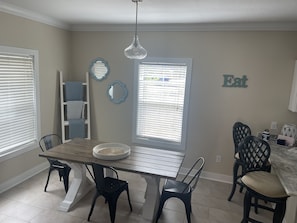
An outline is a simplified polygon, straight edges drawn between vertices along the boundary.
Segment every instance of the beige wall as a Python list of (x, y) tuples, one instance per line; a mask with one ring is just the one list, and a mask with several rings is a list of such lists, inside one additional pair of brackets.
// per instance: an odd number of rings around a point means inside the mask
[[(297, 114), (287, 111), (294, 64), (297, 59), (297, 32), (144, 32), (139, 34), (141, 43), (148, 51), (148, 56), (161, 57), (188, 57), (193, 59), (193, 68), (191, 86), (190, 110), (189, 114), (186, 162), (191, 162), (198, 156), (204, 156), (206, 160), (205, 171), (231, 176), (233, 160), (233, 149), (231, 133), (232, 124), (237, 120), (243, 121), (250, 125), (254, 134), (270, 126), (270, 121), (277, 121), (279, 128), (285, 123), (297, 123)], [(91, 115), (92, 138), (108, 141), (131, 143), (133, 94), (133, 61), (124, 57), (123, 50), (132, 42), (132, 32), (69, 32), (46, 25), (2, 13), (0, 13), (0, 45), (19, 47), (39, 50), (40, 72), (41, 123), (41, 134), (60, 131), (59, 104), (57, 70), (64, 70), (65, 80), (84, 80), (91, 61), (97, 57), (101, 57), (108, 61), (111, 68), (109, 76), (104, 80), (100, 82), (90, 79)], [(1, 171), (0, 184), (9, 179), (45, 161), (38, 157), (39, 149), (33, 151), (16, 158), (0, 163), (0, 169), (10, 171)], [(126, 103), (116, 105), (109, 102), (106, 93), (107, 84), (115, 80), (121, 80), (127, 85), (129, 93)], [(245, 74), (248, 78), (248, 88), (222, 88), (223, 80), (222, 75), (227, 73), (240, 77)], [(222, 155), (222, 163), (215, 163), (215, 155)]]
[[(63, 70), (68, 71), (70, 58), (69, 53), (69, 32), (36, 22), (3, 13), (0, 13), (0, 45), (39, 50), (39, 71), (40, 91), (41, 113), (41, 135), (51, 132), (55, 132), (60, 131), (59, 108), (58, 98), (59, 92), (57, 86), (58, 81), (57, 70)], [(10, 159), (0, 163), (0, 168), (1, 172), (0, 177), (0, 184), (12, 178), (17, 176), (41, 163), (46, 161), (42, 158), (37, 156), (41, 149), (37, 148), (36, 149), (15, 158)]]
[[(192, 162), (197, 156), (204, 156), (206, 160), (205, 171), (231, 176), (233, 160), (232, 124), (239, 119), (251, 126), (254, 135), (270, 127), (271, 121), (278, 121), (279, 130), (284, 123), (297, 123), (297, 115), (287, 110), (294, 66), (297, 55), (297, 32), (142, 32), (140, 36), (140, 42), (148, 50), (148, 56), (157, 57), (188, 57), (193, 59), (193, 66), (191, 86), (190, 109), (189, 114), (186, 162)], [(99, 82), (91, 79), (91, 119), (92, 137), (105, 141), (112, 141), (130, 143), (132, 130), (133, 82), (133, 61), (124, 57), (123, 50), (132, 42), (132, 33), (126, 32), (74, 32), (71, 37), (72, 61), (73, 67), (72, 72), (74, 79), (82, 79), (91, 61), (97, 57), (101, 57), (108, 61), (111, 68), (110, 73), (106, 80)], [(105, 92), (108, 84), (115, 80), (121, 80), (128, 86), (129, 95), (126, 102), (119, 105), (115, 105), (109, 102)], [(238, 77), (247, 76), (248, 88), (223, 88), (223, 74), (233, 74)], [(222, 163), (215, 163), (216, 155), (222, 155)]]

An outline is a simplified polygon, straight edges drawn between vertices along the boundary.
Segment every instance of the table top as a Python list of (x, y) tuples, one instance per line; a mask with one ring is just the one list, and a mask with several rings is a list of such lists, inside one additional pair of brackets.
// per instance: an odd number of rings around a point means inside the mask
[(271, 144), (270, 142), (271, 152), (270, 158), (273, 169), (273, 171), (276, 173), (280, 180), (286, 192), (289, 196), (297, 196), (297, 149), (296, 147), (292, 147), (282, 146), (272, 142)]
[(131, 154), (127, 157), (123, 159), (117, 160), (102, 160), (97, 158), (93, 156), (93, 147), (99, 144), (104, 143), (96, 140), (82, 139), (74, 139), (69, 142), (59, 145), (49, 150), (39, 154), (39, 156), (49, 158), (68, 161), (69, 162), (75, 162), (79, 163), (88, 164), (96, 163), (105, 166), (110, 167), (114, 167), (115, 169), (127, 171), (136, 173), (153, 175), (166, 178), (170, 178), (174, 179), (176, 178), (184, 158), (184, 153), (180, 152), (159, 149), (139, 146), (131, 146)]

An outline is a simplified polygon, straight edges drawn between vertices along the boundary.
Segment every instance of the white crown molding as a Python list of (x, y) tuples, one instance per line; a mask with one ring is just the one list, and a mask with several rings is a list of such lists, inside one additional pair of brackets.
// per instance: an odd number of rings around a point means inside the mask
[[(260, 22), (258, 23), (212, 23), (190, 24), (138, 24), (139, 31), (159, 31), (157, 32), (166, 31), (232, 31), (297, 31), (297, 22)], [(0, 11), (3, 12), (42, 23), (59, 28), (72, 31), (95, 31), (99, 32), (120, 31), (134, 31), (136, 25), (132, 24), (93, 24), (95, 25), (87, 24), (74, 24), (72, 25), (64, 23), (54, 18), (45, 16), (41, 14), (21, 8), (14, 6), (14, 5), (3, 2), (0, 1)]]
[[(276, 23), (224, 23), (218, 24), (220, 23), (192, 24), (138, 24), (138, 29), (141, 33), (141, 31), (156, 31), (160, 32), (181, 31), (297, 31), (297, 23), (280, 23), (274, 22)], [(86, 25), (71, 25), (70, 28), (71, 31), (100, 31), (104, 32), (109, 31), (134, 31), (136, 25), (120, 24), (104, 24), (90, 25), (84, 24)]]
[(0, 7), (0, 11), (5, 13), (10, 14), (24, 18), (38, 22), (52, 26), (63, 29), (67, 30), (71, 29), (69, 25), (50, 17), (45, 16), (28, 10), (23, 9), (7, 3), (1, 2)]

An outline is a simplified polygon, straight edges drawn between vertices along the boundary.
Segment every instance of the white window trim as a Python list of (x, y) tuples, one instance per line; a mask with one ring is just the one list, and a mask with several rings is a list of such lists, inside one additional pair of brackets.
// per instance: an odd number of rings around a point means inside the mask
[(23, 48), (10, 47), (6, 46), (0, 46), (0, 52), (3, 53), (7, 53), (17, 55), (30, 55), (34, 57), (34, 63), (35, 79), (34, 77), (35, 83), (36, 98), (35, 100), (37, 104), (36, 106), (37, 112), (37, 122), (36, 126), (37, 130), (36, 140), (32, 143), (30, 143), (20, 146), (8, 151), (0, 153), (0, 162), (13, 158), (27, 152), (32, 150), (38, 148), (38, 140), (40, 137), (40, 99), (39, 94), (40, 96), (39, 87), (39, 54), (38, 50), (27, 49)]
[[(187, 133), (188, 117), (189, 109), (190, 87), (191, 82), (192, 66), (192, 58), (166, 58), (152, 57), (148, 57), (142, 60), (134, 60), (134, 84), (133, 102), (134, 100), (133, 107), (133, 116), (132, 121), (133, 119), (132, 134), (132, 142), (136, 144), (141, 145), (159, 148), (160, 149), (180, 151), (184, 151), (186, 149)], [(142, 138), (138, 138), (136, 135), (137, 114), (138, 92), (138, 66), (142, 61), (149, 62), (159, 62), (180, 63), (182, 62), (188, 65), (187, 69), (186, 84), (185, 89), (184, 110), (183, 119), (182, 134), (182, 138), (181, 143), (171, 143), (163, 141), (152, 141), (148, 139)]]

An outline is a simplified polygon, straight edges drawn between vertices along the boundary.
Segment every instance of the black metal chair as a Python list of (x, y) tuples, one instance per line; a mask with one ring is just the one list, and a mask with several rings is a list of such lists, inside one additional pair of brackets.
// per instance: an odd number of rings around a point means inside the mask
[(192, 192), (195, 188), (196, 186), (201, 173), (204, 166), (205, 161), (203, 157), (198, 158), (193, 165), (184, 178), (180, 181), (168, 179), (165, 181), (160, 199), (160, 202), (157, 214), (156, 221), (157, 222), (161, 215), (164, 204), (167, 199), (174, 197), (179, 199), (182, 200), (185, 206), (187, 219), (188, 223), (192, 222), (191, 221), (190, 215), (192, 211), (191, 204), (191, 198)]
[[(256, 208), (260, 208), (274, 212), (273, 213), (273, 223), (281, 223), (284, 217), (286, 208), (286, 201), (288, 196), (285, 191), (280, 182), (277, 176), (267, 171), (267, 164), (269, 161), (270, 152), (270, 148), (269, 144), (265, 141), (257, 137), (253, 136), (249, 136), (244, 139), (243, 145), (242, 143), (239, 148), (239, 153), (240, 159), (242, 163), (243, 169), (243, 175), (241, 180), (246, 189), (244, 200), (244, 211), (242, 223), (255, 222), (259, 222), (254, 219), (250, 218), (249, 214), (252, 206)], [(260, 199), (266, 202), (270, 202), (275, 204), (275, 208), (272, 208), (269, 203), (265, 205), (259, 204), (258, 201)], [(255, 198), (253, 203), (252, 198)]]
[[(108, 167), (104, 167), (98, 164), (92, 164), (92, 170), (93, 168), (94, 177), (91, 173), (91, 175), (95, 182), (96, 186), (96, 192), (92, 202), (92, 204), (88, 217), (88, 221), (89, 221), (93, 211), (97, 198), (101, 195), (105, 198), (105, 202), (107, 202), (109, 206), (110, 219), (112, 223), (114, 223), (115, 219), (117, 203), (117, 201), (121, 193), (125, 190), (127, 193), (128, 200), (130, 208), (131, 212), (132, 211), (132, 207), (130, 199), (128, 186), (128, 182), (118, 179), (118, 173), (112, 168)], [(108, 177), (104, 177), (104, 168), (108, 168), (114, 171), (116, 175), (116, 178)]]
[(233, 132), (234, 152), (234, 156), (233, 173), (233, 183), (231, 192), (228, 198), (228, 201), (231, 201), (232, 198), (236, 189), (237, 184), (240, 185), (240, 191), (241, 193), (243, 188), (240, 180), (240, 179), (242, 175), (242, 170), (240, 174), (239, 172), (239, 168), (243, 169), (242, 168), (242, 164), (239, 158), (238, 148), (240, 144), (246, 137), (251, 135), (251, 130), (249, 126), (241, 122), (235, 122), (233, 126)]
[[(50, 164), (48, 175), (46, 183), (44, 190), (46, 192), (50, 177), (51, 173), (53, 170), (57, 170), (59, 174), (60, 180), (63, 178), (64, 187), (67, 194), (69, 183), (69, 174), (71, 170), (71, 167), (66, 164), (54, 159), (47, 159)], [(56, 146), (63, 143), (62, 142), (61, 137), (56, 134), (51, 134), (43, 136), (40, 140), (39, 143), (39, 145), (40, 147), (43, 152), (47, 150), (49, 150), (55, 146)]]

